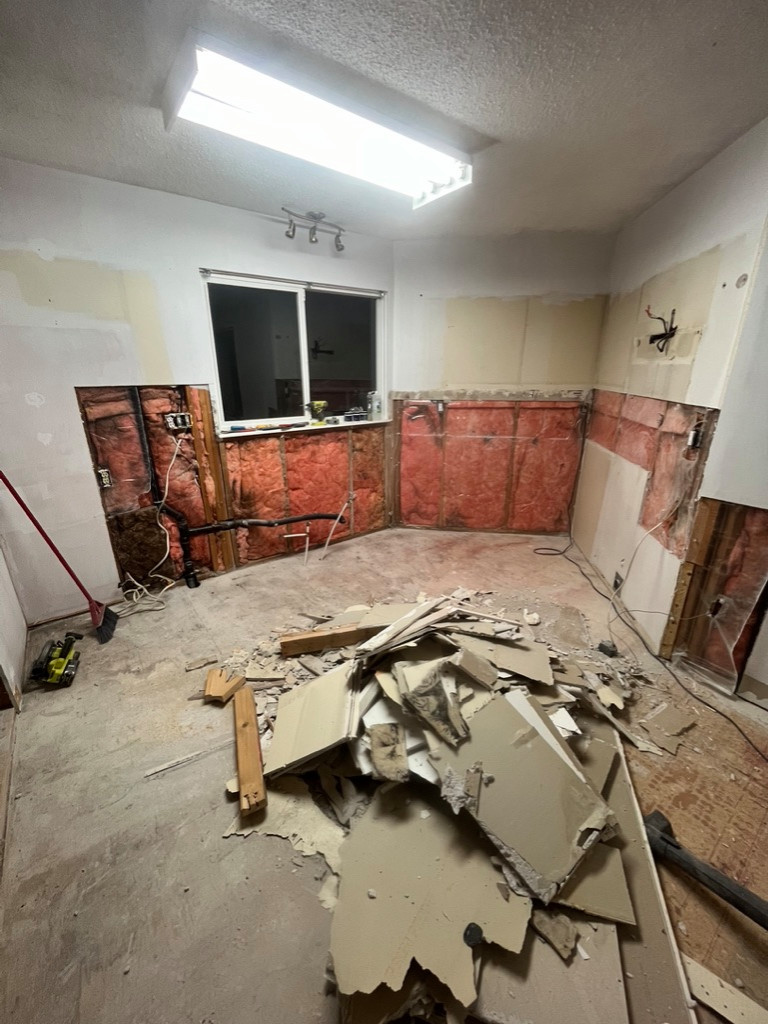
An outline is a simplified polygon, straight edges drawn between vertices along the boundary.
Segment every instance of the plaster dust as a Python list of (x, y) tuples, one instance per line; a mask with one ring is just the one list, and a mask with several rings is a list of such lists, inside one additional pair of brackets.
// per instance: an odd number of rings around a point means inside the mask
[[(317, 899), (326, 867), (318, 858), (299, 858), (287, 840), (272, 837), (222, 838), (237, 810), (223, 793), (236, 768), (233, 745), (212, 749), (232, 738), (232, 710), (185, 699), (203, 684), (206, 668), (185, 673), (184, 666), (198, 657), (228, 658), (236, 647), (250, 649), (272, 629), (307, 628), (302, 613), (321, 615), (359, 604), (414, 601), (420, 590), (434, 596), (463, 587), (494, 591), (493, 601), (514, 617), (535, 605), (544, 629), (553, 628), (569, 608), (580, 608), (590, 631), (568, 632), (568, 644), (593, 644), (605, 634), (605, 604), (566, 560), (533, 555), (539, 537), (393, 529), (334, 547), (322, 563), (313, 552), (305, 569), (300, 556), (258, 564), (206, 581), (194, 592), (182, 586), (167, 593), (167, 610), (122, 619), (110, 643), (100, 647), (90, 633), (80, 644), (82, 666), (71, 690), (27, 690), (17, 729), (8, 837), (0, 889), (5, 947), (9, 951), (0, 1015), (11, 1024), (101, 1024), (105, 1021), (218, 1021), (252, 1024), (256, 1005), (260, 1019), (336, 1024), (337, 1004), (322, 991), (332, 920)], [(755, 837), (768, 819), (764, 769), (729, 724), (702, 710), (699, 724), (674, 758), (629, 754), (643, 810), (666, 809), (682, 842), (758, 891), (768, 874), (765, 847)], [(726, 980), (742, 977), (748, 994), (768, 1005), (764, 964), (768, 950), (756, 927), (745, 941), (740, 921), (714, 907), (681, 879), (665, 879), (674, 919), (689, 922), (683, 950)], [(67, 625), (88, 629), (82, 617), (31, 632), (30, 655)], [(203, 748), (212, 753), (146, 781), (145, 771)], [(766, 747), (768, 738), (755, 720), (742, 720), (743, 727)], [(664, 700), (680, 701), (671, 680)]]

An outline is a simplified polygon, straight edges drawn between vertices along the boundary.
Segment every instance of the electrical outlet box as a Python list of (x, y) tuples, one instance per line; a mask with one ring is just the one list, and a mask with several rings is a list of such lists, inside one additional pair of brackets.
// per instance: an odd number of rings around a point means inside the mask
[(191, 415), (187, 413), (178, 412), (180, 413), (167, 413), (164, 417), (166, 425), (169, 430), (187, 430), (191, 429)]
[(614, 574), (613, 587), (614, 591), (618, 590), (622, 586), (624, 581), (624, 577), (617, 572)]

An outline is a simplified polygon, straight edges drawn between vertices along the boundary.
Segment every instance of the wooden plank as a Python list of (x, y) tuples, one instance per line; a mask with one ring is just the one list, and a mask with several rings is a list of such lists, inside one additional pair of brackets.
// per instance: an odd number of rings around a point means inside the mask
[(721, 503), (717, 499), (701, 498), (697, 506), (691, 537), (686, 555), (686, 561), (692, 562), (697, 565), (706, 565), (720, 510)]
[(683, 956), (683, 964), (691, 989), (692, 994), (697, 1001), (709, 1007), (732, 1024), (768, 1024), (768, 1011), (752, 1000), (743, 993), (688, 956)]
[(204, 701), (216, 701), (224, 705), (231, 698), (233, 694), (245, 684), (245, 676), (237, 675), (230, 677), (224, 669), (210, 669), (207, 675), (204, 690)]
[(681, 625), (681, 621), (694, 573), (694, 563), (686, 561), (682, 564), (679, 571), (672, 604), (662, 639), (659, 652), (661, 656), (667, 659), (671, 657), (675, 649)]
[(345, 625), (283, 635), (280, 639), (281, 653), (284, 658), (302, 654), (319, 652), (328, 649), (337, 649), (358, 644), (379, 632), (377, 627), (362, 627), (356, 624)]
[(250, 689), (241, 687), (235, 694), (233, 703), (236, 747), (237, 767), (240, 796), (239, 802), (241, 814), (248, 815), (266, 807), (267, 799), (263, 773), (263, 766), (257, 718), (253, 695)]
[[(203, 476), (203, 467), (207, 466), (210, 473), (210, 467), (204, 433), (192, 413), (192, 425), (191, 429), (197, 467), (197, 472), (206, 523), (214, 521), (214, 515)], [(218, 572), (223, 571), (224, 565), (217, 536), (211, 533), (208, 537), (208, 545), (214, 570)], [(203, 389), (184, 387), (186, 405), (188, 410), (192, 410), (192, 403), (190, 399), (191, 392), (195, 392), (195, 396), (201, 403), (205, 400), (202, 395)], [(211, 473), (210, 478), (215, 486), (215, 479)], [(208, 392), (204, 394), (209, 399)]]
[(2, 875), (7, 825), (7, 817), (10, 798), (11, 778), (15, 735), (16, 713), (14, 709), (10, 708), (0, 711), (0, 880)]
[[(222, 449), (216, 436), (209, 391), (201, 388), (198, 392), (202, 417), (204, 445), (208, 455), (208, 459), (214, 486), (214, 508), (216, 521), (223, 521), (231, 518), (227, 495), (225, 462), (222, 462)], [(217, 535), (218, 542), (225, 571), (230, 570), (237, 565), (232, 531), (226, 531)]]

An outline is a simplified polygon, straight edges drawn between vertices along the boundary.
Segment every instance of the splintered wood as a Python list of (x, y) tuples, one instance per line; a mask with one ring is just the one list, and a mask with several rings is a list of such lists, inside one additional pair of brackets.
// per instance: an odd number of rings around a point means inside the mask
[(267, 802), (263, 771), (259, 732), (253, 695), (250, 690), (240, 688), (235, 694), (233, 707), (235, 727), (237, 769), (239, 788), (239, 799), (241, 814), (248, 815), (264, 808)]
[[(644, 723), (648, 740), (625, 724), (631, 688), (617, 668), (590, 657), (563, 657), (537, 638), (538, 613), (526, 610), (519, 620), (481, 608), (476, 592), (460, 587), (452, 594), (410, 604), (353, 606), (310, 631), (283, 634), (278, 641), (285, 662), (248, 669), (249, 680), (282, 675), (276, 718), (261, 716), (268, 744), (265, 768), (277, 804), (255, 826), (237, 822), (227, 834), (257, 832), (284, 835), (302, 852), (322, 851), (334, 875), (322, 885), (321, 900), (332, 911), (331, 954), (342, 1022), (377, 1024), (408, 1014), (430, 1023), (460, 1024), (468, 1017), (483, 1024), (519, 1024), (531, 1021), (691, 1024), (679, 958), (614, 727), (642, 750), (664, 755), (650, 736), (663, 737), (668, 750), (692, 724), (662, 707)], [(263, 807), (265, 798), (254, 696), (248, 686), (234, 692), (240, 808), (247, 815)], [(296, 672), (307, 681), (289, 685)]]
[(241, 675), (230, 676), (224, 669), (210, 669), (207, 675), (203, 695), (204, 701), (215, 701), (224, 705), (231, 698), (233, 694), (245, 684), (245, 677)]

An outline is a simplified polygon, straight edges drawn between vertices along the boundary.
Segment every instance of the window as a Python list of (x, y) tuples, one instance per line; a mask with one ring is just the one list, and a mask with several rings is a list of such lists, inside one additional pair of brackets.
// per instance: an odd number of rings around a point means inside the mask
[(309, 402), (326, 402), (325, 416), (340, 416), (354, 408), (366, 409), (368, 392), (376, 390), (376, 363), (377, 293), (350, 292), (316, 286), (209, 275), (207, 287), (217, 370), (216, 403), (220, 427), (225, 428), (300, 422), (316, 418), (307, 409)]

